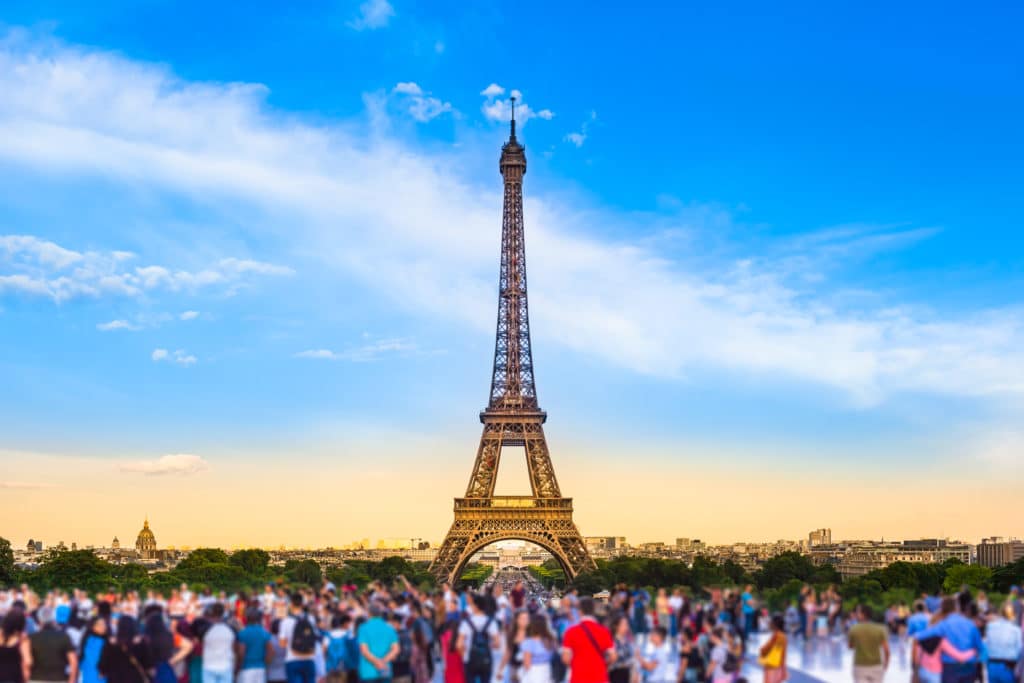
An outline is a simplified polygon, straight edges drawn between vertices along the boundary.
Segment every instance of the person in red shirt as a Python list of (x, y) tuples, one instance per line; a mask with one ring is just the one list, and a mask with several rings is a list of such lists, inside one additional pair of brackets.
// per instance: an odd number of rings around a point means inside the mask
[(563, 661), (570, 670), (569, 683), (609, 683), (608, 665), (615, 661), (614, 643), (610, 631), (594, 618), (595, 605), (592, 597), (584, 597), (579, 600), (580, 622), (566, 630), (563, 639)]

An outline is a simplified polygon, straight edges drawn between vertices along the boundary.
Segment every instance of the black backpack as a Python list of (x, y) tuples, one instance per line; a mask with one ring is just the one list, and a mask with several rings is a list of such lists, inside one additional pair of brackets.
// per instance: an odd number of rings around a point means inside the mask
[(466, 673), (473, 675), (489, 675), (492, 668), (492, 656), (490, 638), (488, 632), (494, 617), (488, 617), (483, 629), (478, 631), (475, 627), (471, 618), (465, 618), (472, 632), (471, 641), (469, 647), (469, 655), (466, 665)]
[(315, 627), (306, 616), (296, 617), (296, 621), (291, 639), (291, 649), (294, 653), (302, 655), (310, 655), (314, 653), (318, 638)]
[(739, 658), (733, 652), (729, 651), (726, 656), (726, 658), (722, 665), (722, 671), (726, 673), (734, 673), (738, 671), (740, 667)]

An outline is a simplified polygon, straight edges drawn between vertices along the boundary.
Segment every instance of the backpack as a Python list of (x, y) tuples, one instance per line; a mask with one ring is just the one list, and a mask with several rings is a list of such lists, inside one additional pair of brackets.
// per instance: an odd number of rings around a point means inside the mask
[(346, 635), (339, 636), (330, 636), (328, 642), (325, 654), (327, 672), (342, 671), (346, 671), (346, 658), (347, 650)]
[(291, 649), (294, 653), (302, 655), (310, 655), (314, 653), (317, 641), (317, 634), (314, 626), (306, 616), (296, 617), (296, 622), (292, 633), (291, 642)]
[(411, 661), (413, 644), (410, 632), (407, 628), (398, 629), (397, 636), (398, 634), (399, 651), (395, 661), (399, 663), (407, 663)]
[(469, 648), (469, 655), (466, 665), (466, 674), (487, 676), (492, 670), (492, 655), (488, 631), (494, 617), (488, 617), (483, 629), (478, 631), (475, 627), (471, 618), (465, 618), (472, 632), (472, 636)]
[(723, 672), (728, 673), (736, 673), (739, 669), (739, 658), (733, 652), (729, 651), (726, 656), (726, 658), (722, 665)]

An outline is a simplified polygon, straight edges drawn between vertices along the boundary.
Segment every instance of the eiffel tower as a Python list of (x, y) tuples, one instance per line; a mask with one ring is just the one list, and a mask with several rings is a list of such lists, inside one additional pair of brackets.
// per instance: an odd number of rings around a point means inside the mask
[[(465, 497), (454, 499), (454, 521), (430, 569), (440, 579), (455, 583), (469, 559), (487, 545), (505, 539), (523, 540), (539, 545), (557, 559), (569, 579), (595, 566), (572, 519), (572, 499), (563, 497), (553, 469), (543, 429), (547, 414), (539, 408), (534, 381), (528, 314), (522, 192), (522, 182), (526, 169), (525, 149), (516, 138), (513, 97), (510, 138), (503, 147), (499, 167), (504, 180), (504, 197), (496, 343), (489, 403), (480, 414), (483, 431)], [(495, 484), (503, 446), (516, 446), (524, 448), (531, 489), (531, 496), (495, 496)]]

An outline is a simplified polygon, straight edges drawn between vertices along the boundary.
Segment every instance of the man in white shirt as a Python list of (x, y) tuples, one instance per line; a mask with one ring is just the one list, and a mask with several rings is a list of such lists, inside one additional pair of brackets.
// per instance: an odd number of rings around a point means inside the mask
[(677, 680), (678, 657), (673, 655), (671, 645), (667, 639), (667, 630), (661, 626), (657, 626), (653, 630), (642, 652), (641, 659), (641, 666), (647, 674), (646, 681), (650, 683), (673, 683)]
[(224, 623), (224, 606), (220, 603), (214, 603), (209, 609), (209, 618), (212, 623), (203, 636), (203, 645), (202, 666), (204, 683), (232, 683), (235, 666), (235, 635), (231, 628)]
[(476, 661), (471, 661), (474, 637), (479, 634), (487, 639), (492, 652), (501, 648), (500, 628), (496, 619), (485, 612), (487, 598), (481, 594), (473, 593), (469, 602), (470, 614), (460, 624), (458, 632), (458, 648), (461, 653), (466, 666), (465, 677), (466, 683), (490, 683), (493, 669), (493, 655), (488, 652), (486, 656), (481, 652)]
[[(297, 624), (302, 621), (312, 624), (311, 620), (304, 610), (304, 600), (302, 594), (297, 592), (291, 596), (291, 605), (288, 616), (281, 620), (278, 633), (280, 645), (285, 649), (285, 665), (288, 683), (315, 683), (316, 677), (316, 644), (309, 648), (307, 642), (298, 642), (295, 638)], [(304, 626), (299, 629), (304, 632), (308, 629)], [(306, 641), (305, 637), (298, 640)]]

